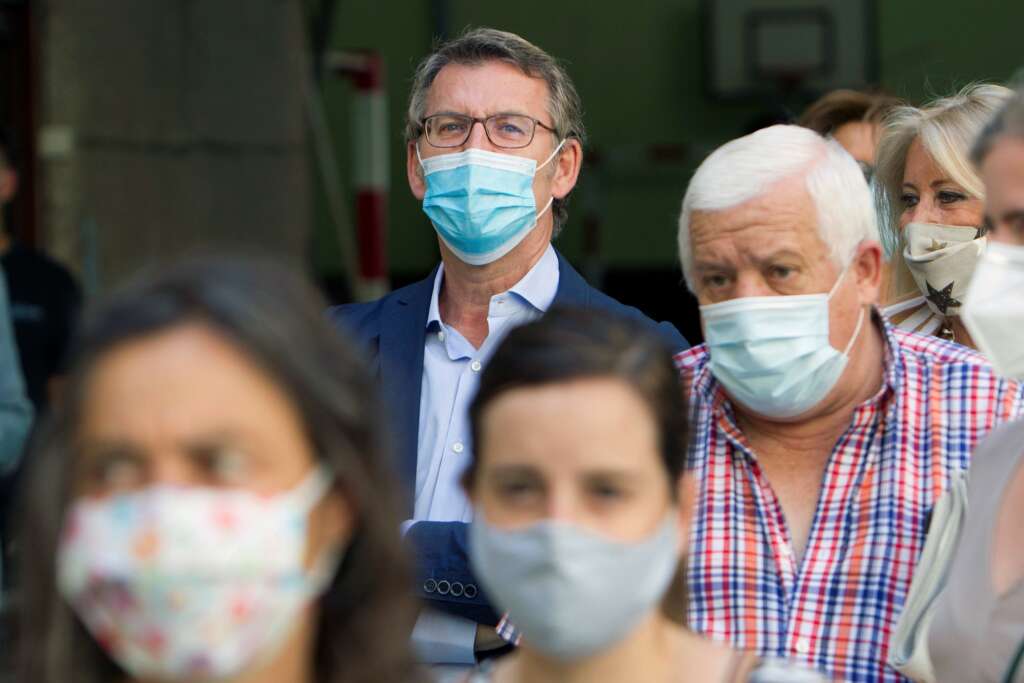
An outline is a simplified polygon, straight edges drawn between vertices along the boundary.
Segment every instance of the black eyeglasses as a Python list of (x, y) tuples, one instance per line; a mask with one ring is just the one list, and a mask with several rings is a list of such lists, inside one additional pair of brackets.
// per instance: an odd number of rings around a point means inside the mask
[(459, 147), (467, 141), (474, 125), (478, 122), (483, 124), (486, 136), (493, 145), (500, 148), (513, 149), (526, 147), (533, 141), (537, 126), (552, 132), (557, 131), (538, 120), (525, 115), (509, 114), (497, 114), (484, 118), (480, 118), (459, 114), (437, 114), (424, 118), (421, 124), (423, 132), (429, 144), (439, 148)]

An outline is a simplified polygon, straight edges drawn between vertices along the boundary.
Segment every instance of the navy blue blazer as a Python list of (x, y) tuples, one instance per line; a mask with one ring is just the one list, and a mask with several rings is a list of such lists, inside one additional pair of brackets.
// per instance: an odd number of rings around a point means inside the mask
[[(372, 371), (378, 379), (396, 454), (399, 474), (405, 485), (410, 519), (416, 478), (420, 402), (427, 318), (437, 268), (426, 279), (395, 291), (374, 302), (343, 305), (331, 308), (327, 315), (336, 326), (356, 338), (368, 353)], [(417, 522), (409, 528), (405, 538), (411, 542), (415, 555), (420, 597), (435, 608), (485, 624), (496, 624), (498, 619), (469, 568), (467, 524), (455, 522)], [(675, 352), (687, 349), (689, 344), (670, 322), (655, 323), (636, 308), (623, 305), (592, 287), (558, 253), (559, 283), (553, 305), (597, 308), (641, 322), (664, 339), (669, 349)]]

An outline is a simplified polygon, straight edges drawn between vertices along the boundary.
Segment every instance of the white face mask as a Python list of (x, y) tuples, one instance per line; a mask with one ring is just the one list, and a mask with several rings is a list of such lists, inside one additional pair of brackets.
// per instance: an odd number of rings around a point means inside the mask
[(975, 343), (1001, 376), (1024, 380), (1024, 295), (1024, 247), (990, 242), (978, 263), (961, 311), (961, 318)]
[(673, 509), (652, 535), (636, 543), (618, 542), (570, 524), (546, 520), (522, 530), (507, 531), (494, 528), (478, 515), (470, 527), (470, 553), (472, 568), (489, 595), (523, 635), (524, 643), (548, 656), (562, 660), (576, 660), (595, 653), (625, 638), (662, 600), (676, 572), (679, 561), (678, 512)]
[(977, 238), (977, 230), (973, 228), (919, 223), (910, 223), (904, 229), (904, 259), (919, 289), (926, 299), (928, 306), (934, 313), (944, 316), (955, 316), (960, 314), (960, 309), (980, 255), (984, 250), (986, 237)]
[(866, 315), (862, 306), (855, 331), (842, 353), (831, 346), (829, 339), (830, 327), (829, 302), (848, 271), (847, 265), (828, 294), (746, 297), (700, 307), (712, 374), (732, 398), (750, 410), (764, 416), (783, 419), (802, 415), (824, 400), (839, 380), (849, 360), (848, 355), (860, 333)]
[(318, 468), (294, 490), (272, 497), (236, 490), (159, 486), (98, 501), (81, 500), (72, 506), (66, 517), (58, 555), (58, 587), (97, 641), (133, 677), (162, 680), (207, 680), (233, 676), (274, 657), (303, 609), (326, 588), (337, 566), (338, 552), (325, 553), (313, 573), (304, 569), (309, 512), (330, 488), (331, 478)]

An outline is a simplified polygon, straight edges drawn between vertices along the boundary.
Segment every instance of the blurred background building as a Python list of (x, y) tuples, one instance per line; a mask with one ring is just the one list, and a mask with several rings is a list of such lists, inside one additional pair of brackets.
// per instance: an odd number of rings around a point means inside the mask
[(710, 148), (762, 124), (792, 118), (820, 92), (837, 86), (878, 87), (917, 103), (975, 80), (1008, 81), (1023, 62), (1024, 3), (990, 0), (966, 4), (949, 0), (641, 0), (627, 4), (574, 0), (483, 3), (466, 0), (8, 0), (0, 3), (0, 119), (17, 139), (23, 186), (9, 210), (16, 234), (68, 264), (80, 277), (87, 297), (107, 288), (144, 263), (207, 245), (268, 249), (310, 269), (334, 300), (371, 296), (425, 275), (438, 259), (434, 232), (407, 188), (402, 132), (411, 71), (437, 38), (455, 35), (468, 26), (489, 25), (519, 33), (566, 62), (583, 98), (590, 137), (583, 176), (570, 204), (570, 221), (557, 245), (597, 286), (659, 318), (671, 319), (694, 340), (696, 319), (676, 265), (675, 221), (689, 174)]

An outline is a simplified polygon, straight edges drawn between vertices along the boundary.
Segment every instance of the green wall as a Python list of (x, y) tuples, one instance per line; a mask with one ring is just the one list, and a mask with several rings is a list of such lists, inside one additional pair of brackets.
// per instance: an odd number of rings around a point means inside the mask
[[(598, 196), (603, 217), (601, 238), (603, 259), (611, 267), (664, 267), (673, 265), (675, 220), (690, 170), (711, 148), (738, 134), (758, 112), (758, 106), (708, 102), (703, 91), (698, 0), (642, 0), (628, 4), (575, 0), (523, 0), (510, 4), (450, 0), (448, 22), (454, 33), (466, 26), (493, 26), (519, 33), (566, 62), (583, 98), (591, 147), (634, 158), (632, 163), (615, 163), (616, 173), (603, 175)], [(1024, 63), (1024, 1), (877, 0), (882, 86), (917, 103), (974, 80), (1006, 80)], [(430, 50), (433, 25), (431, 2), (424, 0), (341, 0), (331, 40), (335, 48), (371, 48), (382, 52), (387, 63), (391, 130), (390, 259), (392, 272), (409, 274), (427, 271), (438, 258), (432, 229), (408, 191), (401, 134), (410, 76), (416, 63)], [(326, 103), (343, 172), (347, 181), (348, 85), (330, 80), (325, 87)], [(315, 248), (315, 265), (322, 274), (336, 273), (340, 268), (338, 247), (319, 197)], [(572, 259), (580, 258), (582, 198), (578, 190), (570, 206), (570, 221), (558, 245)], [(682, 160), (661, 164), (647, 163), (637, 151), (653, 144), (681, 145), (688, 151)]]

